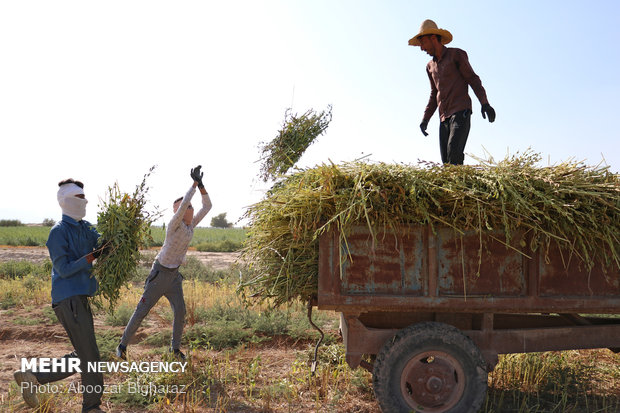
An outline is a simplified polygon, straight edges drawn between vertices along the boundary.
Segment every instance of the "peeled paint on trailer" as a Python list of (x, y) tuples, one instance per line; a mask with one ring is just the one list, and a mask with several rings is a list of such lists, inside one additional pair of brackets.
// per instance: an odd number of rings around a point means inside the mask
[(530, 240), (526, 234), (516, 234), (508, 243), (501, 232), (476, 233), (472, 231), (461, 234), (450, 228), (438, 228), (434, 231), (428, 226), (403, 227), (396, 231), (382, 230), (372, 235), (366, 226), (354, 227), (343, 240), (335, 230), (321, 236), (319, 258), (319, 288), (318, 301), (320, 308), (336, 309), (339, 305), (406, 310), (427, 310), (450, 311), (455, 310), (488, 311), (592, 312), (615, 313), (620, 306), (620, 270), (615, 266), (607, 268), (597, 264), (591, 271), (586, 270), (576, 257), (568, 256), (553, 245), (546, 251), (541, 248), (535, 251), (529, 251)]

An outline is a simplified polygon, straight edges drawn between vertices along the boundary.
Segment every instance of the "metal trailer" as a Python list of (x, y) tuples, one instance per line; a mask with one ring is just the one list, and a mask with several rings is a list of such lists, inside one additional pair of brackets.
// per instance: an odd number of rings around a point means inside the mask
[(383, 412), (476, 412), (486, 396), (488, 372), (497, 364), (498, 354), (597, 348), (620, 349), (620, 318), (608, 316), (620, 313), (620, 270), (615, 266), (604, 271), (600, 264), (589, 272), (575, 259), (552, 245), (529, 254), (531, 240), (528, 235), (517, 234), (507, 243), (503, 234), (490, 232), (479, 235), (475, 231), (459, 234), (454, 229), (423, 226), (402, 228), (397, 231), (379, 231), (372, 236), (368, 228), (360, 226), (353, 229), (342, 242), (337, 231), (325, 233), (319, 238), (319, 263), (317, 307), (322, 310), (333, 310), (341, 313), (340, 328), (346, 350), (346, 360), (351, 368), (364, 367), (373, 373), (374, 392)]

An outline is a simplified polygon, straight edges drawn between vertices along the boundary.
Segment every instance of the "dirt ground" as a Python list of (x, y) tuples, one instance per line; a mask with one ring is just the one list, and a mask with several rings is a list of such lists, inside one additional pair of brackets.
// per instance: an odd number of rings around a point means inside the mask
[[(13, 310), (14, 309), (0, 310), (0, 413), (4, 413), (8, 409), (12, 412), (34, 412), (17, 397), (17, 404), (3, 407), (2, 401), (9, 400), (9, 391), (16, 392), (12, 373), (20, 368), (21, 358), (48, 357), (60, 357), (72, 351), (72, 346), (63, 328), (58, 322), (50, 320), (46, 313), (47, 303), (36, 307), (29, 306), (25, 309)], [(265, 347), (250, 348), (235, 355), (242, 363), (246, 358), (249, 362), (258, 355), (262, 363), (271, 374), (285, 376), (301, 350), (301, 345), (296, 346), (286, 342), (280, 343), (276, 341)], [(171, 327), (169, 321), (151, 315), (144, 322), (134, 340), (138, 345), (130, 346), (130, 358), (136, 360), (153, 360), (153, 352), (155, 348), (140, 342), (151, 335)], [(46, 247), (14, 247), (0, 246), (0, 262), (19, 260), (34, 262), (41, 262), (49, 258)], [(226, 269), (236, 261), (238, 253), (223, 253), (201, 252), (189, 250), (187, 255), (194, 256), (204, 263), (216, 269)], [(253, 407), (247, 405), (233, 406), (225, 409), (230, 412), (255, 413), (266, 411), (286, 411), (286, 402), (273, 400), (271, 408), (266, 409)], [(49, 406), (48, 413), (80, 412), (79, 397), (71, 397), (64, 400), (67, 404)], [(122, 407), (112, 403), (104, 396), (103, 409), (110, 413), (136, 413), (152, 410), (137, 407), (133, 408)], [(121, 335), (124, 327), (113, 327), (107, 324), (103, 316), (97, 314), (94, 321), (96, 331), (114, 331)], [(371, 412), (377, 409), (375, 401), (355, 401), (353, 411), (362, 412)], [(218, 357), (217, 352), (211, 350), (192, 353), (192, 359), (199, 360), (209, 357)], [(77, 374), (60, 382), (67, 386), (71, 383), (77, 384), (80, 379)], [(210, 408), (200, 408), (190, 411), (207, 413), (221, 410)], [(108, 384), (118, 381), (120, 376), (111, 375), (106, 378)], [(300, 407), (303, 412), (315, 410), (312, 405)], [(155, 255), (158, 249), (146, 252)]]
[[(25, 308), (0, 310), (0, 413), (26, 413), (35, 411), (27, 406), (17, 394), (18, 390), (13, 379), (13, 371), (20, 369), (21, 358), (60, 357), (72, 351), (72, 346), (62, 326), (49, 318), (49, 302), (36, 306), (29, 306)], [(241, 351), (228, 355), (209, 349), (191, 351), (190, 356), (194, 362), (206, 364), (205, 360), (221, 359), (232, 365), (248, 364), (258, 359), (262, 367), (260, 382), (270, 383), (273, 377), (279, 378), (276, 382), (281, 382), (287, 375), (299, 356), (307, 353), (307, 344), (276, 339), (265, 345), (252, 345)], [(267, 399), (267, 405), (257, 406), (255, 402), (246, 403), (243, 396), (247, 390), (229, 383), (230, 388), (223, 389), (230, 404), (223, 409), (219, 406), (193, 406), (188, 410), (179, 410), (173, 404), (158, 411), (162, 413), (189, 411), (196, 413), (211, 413), (225, 411), (232, 413), (254, 413), (291, 411), (291, 407), (286, 400)], [(129, 348), (130, 360), (153, 361), (161, 360), (160, 349), (142, 342), (148, 337), (171, 327), (170, 322), (160, 317), (151, 315), (145, 319)], [(292, 411), (322, 411), (369, 413), (378, 411), (378, 406), (374, 398), (359, 398), (346, 396), (346, 404), (336, 409), (318, 406), (312, 397), (304, 397)], [(49, 258), (46, 248), (36, 247), (2, 247), (0, 249), (0, 262), (15, 260), (41, 262)], [(81, 399), (73, 394), (65, 394), (35, 412), (56, 413), (79, 412)], [(238, 253), (214, 253), (189, 251), (188, 254), (217, 269), (225, 269), (236, 261)], [(152, 411), (158, 407), (129, 407), (112, 402), (109, 395), (104, 395), (102, 409), (109, 413), (136, 413)], [(124, 327), (111, 327), (99, 313), (94, 319), (95, 331), (114, 331), (119, 337)], [(108, 374), (105, 379), (108, 385), (120, 384), (125, 377), (121, 374)], [(65, 387), (78, 385), (81, 377), (77, 374), (58, 382)], [(216, 395), (221, 391), (214, 389)], [(42, 401), (47, 397), (42, 395)]]
[[(50, 258), (46, 247), (14, 247), (0, 246), (0, 262), (15, 260), (20, 260), (34, 262), (38, 263)], [(224, 269), (233, 264), (238, 257), (238, 253), (218, 252), (202, 252), (193, 250), (189, 250), (187, 255), (196, 257), (203, 263), (211, 266), (216, 269)], [(148, 251), (155, 255), (159, 249), (154, 249)]]
[[(0, 310), (0, 316), (4, 321), (0, 327), (0, 398), (8, 396), (9, 388), (13, 380), (12, 373), (19, 368), (20, 358), (45, 357), (59, 357), (72, 351), (72, 347), (61, 325), (48, 323), (43, 327), (39, 325), (31, 326), (13, 325), (15, 314), (6, 317), (6, 310)], [(275, 343), (266, 348), (251, 348), (246, 351), (238, 353), (236, 357), (250, 361), (259, 354), (262, 362), (273, 375), (281, 372), (283, 378), (298, 354), (288, 343)], [(140, 329), (135, 339), (139, 343), (151, 334), (170, 327), (169, 323), (150, 317), (146, 323), (148, 327)], [(151, 346), (143, 344), (130, 346), (130, 358), (134, 360), (150, 361), (154, 360)], [(109, 413), (135, 413), (149, 411), (149, 409), (136, 407), (132, 408), (124, 407), (110, 402), (108, 397), (104, 397), (102, 408)], [(46, 412), (53, 413), (80, 412), (79, 397), (74, 397), (66, 400), (68, 404), (61, 407), (57, 403)], [(122, 327), (112, 327), (105, 325), (102, 320), (95, 317), (95, 327), (98, 331), (115, 329), (122, 333)], [(192, 360), (199, 360), (209, 357), (217, 357), (216, 352), (205, 352), (201, 351), (191, 354)], [(11, 408), (11, 412), (34, 412), (18, 398), (18, 404)], [(256, 413), (263, 410), (240, 406), (226, 411), (244, 413)], [(77, 374), (59, 383), (68, 387), (72, 381), (76, 386), (80, 379)], [(32, 318), (40, 318), (42, 311), (39, 309), (20, 315)], [(118, 382), (120, 375), (106, 375), (106, 383), (111, 384)], [(203, 412), (220, 411), (199, 408), (194, 412)], [(359, 402), (363, 405), (375, 405), (368, 402)], [(372, 409), (359, 410), (363, 412), (373, 411)], [(4, 412), (0, 405), (0, 412)]]
[[(7, 397), (9, 386), (13, 379), (13, 372), (20, 368), (20, 358), (45, 357), (59, 357), (72, 351), (72, 346), (63, 328), (59, 323), (50, 321), (45, 314), (45, 304), (37, 308), (17, 311), (0, 309), (0, 398)], [(45, 247), (11, 247), (1, 246), (0, 251), (0, 262), (25, 260), (31, 262), (41, 262), (49, 258), (48, 252)], [(206, 264), (218, 269), (225, 269), (235, 262), (238, 253), (220, 253), (188, 251), (188, 255), (196, 257)], [(150, 334), (163, 328), (170, 328), (169, 324), (159, 325), (158, 320), (150, 319), (148, 328), (142, 328), (135, 339), (140, 340)], [(273, 349), (274, 360), (288, 360), (290, 364), (292, 355), (287, 353), (287, 349), (283, 347), (280, 351)], [(103, 319), (95, 317), (95, 328), (114, 329), (105, 325)], [(140, 353), (149, 350), (137, 345), (133, 350), (135, 357), (140, 357)], [(80, 410), (78, 406), (72, 406), (68, 411)], [(69, 380), (79, 381), (79, 377), (76, 375)], [(28, 320), (38, 321), (29, 326)], [(122, 328), (118, 326), (119, 334), (122, 333)], [(20, 407), (19, 411), (30, 411)], [(158, 250), (152, 250), (153, 256)]]

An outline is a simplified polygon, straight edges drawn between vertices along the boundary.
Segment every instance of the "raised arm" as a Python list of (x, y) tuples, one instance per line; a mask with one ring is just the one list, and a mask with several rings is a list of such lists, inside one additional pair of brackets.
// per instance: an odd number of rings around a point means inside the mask
[(201, 170), (201, 165), (191, 170), (191, 176), (194, 180), (194, 187), (198, 187), (200, 191), (202, 199), (202, 206), (200, 210), (195, 214), (192, 223), (193, 227), (196, 227), (211, 209), (212, 205), (210, 198), (203, 184), (202, 179), (204, 174)]
[(186, 210), (190, 203), (193, 196), (194, 196), (196, 186), (194, 182), (192, 185), (184, 196), (182, 201), (169, 223), (168, 229), (177, 227), (181, 223)]

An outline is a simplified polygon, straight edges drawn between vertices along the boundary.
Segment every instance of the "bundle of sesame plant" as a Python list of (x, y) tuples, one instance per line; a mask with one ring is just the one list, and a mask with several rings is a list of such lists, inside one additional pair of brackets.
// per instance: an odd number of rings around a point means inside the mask
[(311, 108), (301, 115), (291, 113), (291, 109), (287, 109), (285, 113), (285, 118), (281, 128), (274, 139), (261, 145), (261, 177), (263, 181), (274, 180), (283, 175), (299, 160), (305, 151), (316, 139), (319, 136), (325, 132), (332, 118), (332, 108), (330, 104), (326, 110), (318, 113)]
[(100, 240), (106, 245), (101, 245), (105, 251), (94, 264), (93, 273), (99, 282), (98, 299), (95, 304), (102, 306), (102, 297), (108, 301), (108, 308), (112, 310), (120, 295), (120, 290), (136, 273), (140, 260), (140, 249), (148, 245), (152, 240), (150, 230), (151, 224), (162, 215), (158, 211), (150, 212), (146, 209), (148, 187), (146, 185), (147, 177), (155, 170), (153, 166), (131, 194), (122, 192), (116, 183), (108, 189), (107, 199), (101, 201), (100, 206), (101, 210), (98, 214), (97, 229), (101, 235)]
[(412, 165), (361, 162), (322, 165), (292, 174), (274, 185), (264, 199), (248, 208), (246, 215), (250, 223), (248, 240), (243, 255), (244, 261), (252, 264), (252, 278), (243, 285), (255, 296), (273, 299), (276, 306), (296, 298), (307, 299), (316, 293), (318, 269), (318, 235), (335, 227), (346, 241), (347, 231), (356, 225), (366, 225), (373, 234), (379, 229), (395, 229), (404, 225), (430, 225), (433, 230), (439, 227), (451, 227), (456, 233), (498, 231), (504, 233), (507, 243), (518, 231), (532, 235), (530, 245), (521, 245), (523, 255), (540, 248), (544, 253), (555, 244), (579, 261), (587, 270), (598, 264), (606, 267), (620, 265), (620, 181), (618, 175), (610, 172), (607, 167), (591, 167), (578, 162), (568, 161), (553, 166), (539, 167), (540, 155), (529, 151), (500, 161), (482, 160), (475, 166), (447, 166), (432, 164)]

